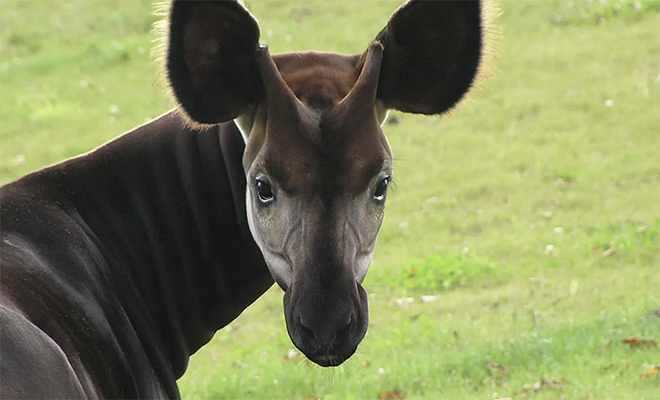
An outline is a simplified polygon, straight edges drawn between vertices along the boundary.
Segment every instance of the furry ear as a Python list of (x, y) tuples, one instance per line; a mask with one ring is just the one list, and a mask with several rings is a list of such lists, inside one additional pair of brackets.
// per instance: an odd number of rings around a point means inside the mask
[(258, 23), (246, 9), (236, 1), (196, 1), (174, 0), (171, 6), (167, 55), (167, 71), (169, 82), (178, 101), (191, 119), (196, 122), (206, 124), (213, 124), (233, 119), (244, 112), (263, 95), (263, 86), (255, 60), (255, 56), (260, 35)]
[(470, 88), (477, 73), (481, 61), (483, 49), (483, 34), (481, 2), (477, 0), (442, 1), (410, 0), (394, 13), (386, 26), (376, 38), (384, 45), (384, 51), (377, 97), (386, 108), (393, 108), (404, 112), (426, 114), (440, 114), (453, 107), (465, 94)]

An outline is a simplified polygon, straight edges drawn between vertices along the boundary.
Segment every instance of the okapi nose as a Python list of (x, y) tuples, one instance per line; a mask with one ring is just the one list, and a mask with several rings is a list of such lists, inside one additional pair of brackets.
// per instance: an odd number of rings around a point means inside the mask
[(330, 323), (328, 322), (320, 324), (313, 324), (307, 323), (301, 318), (299, 318), (299, 324), (302, 335), (306, 337), (303, 339), (310, 342), (308, 343), (314, 343), (318, 347), (327, 349), (332, 347), (336, 342), (340, 342), (346, 340), (350, 333), (351, 328), (355, 323), (356, 319), (355, 315), (351, 314), (348, 319), (340, 322)]

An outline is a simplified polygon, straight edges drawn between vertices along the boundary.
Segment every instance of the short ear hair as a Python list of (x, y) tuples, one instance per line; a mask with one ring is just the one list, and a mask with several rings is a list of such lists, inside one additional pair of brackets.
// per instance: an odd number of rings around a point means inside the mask
[(258, 23), (246, 9), (236, 1), (207, 1), (173, 0), (169, 22), (169, 37), (166, 63), (169, 82), (178, 101), (191, 119), (198, 123), (213, 124), (230, 120), (245, 112), (248, 107), (256, 102), (263, 93), (263, 86), (254, 58), (260, 35)]
[(442, 1), (410, 0), (395, 12), (384, 29), (376, 37), (385, 46), (377, 96), (378, 100), (387, 108), (393, 108), (404, 112), (426, 114), (440, 114), (451, 108), (460, 101), (470, 88), (475, 78), (481, 61), (483, 49), (483, 30), (481, 2), (477, 0)]

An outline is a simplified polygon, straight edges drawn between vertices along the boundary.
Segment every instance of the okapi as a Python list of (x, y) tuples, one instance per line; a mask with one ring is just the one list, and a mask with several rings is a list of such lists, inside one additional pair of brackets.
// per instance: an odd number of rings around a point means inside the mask
[(88, 153), (28, 175), (1, 188), (0, 391), (3, 398), (179, 398), (176, 380), (184, 374), (190, 356), (276, 282), (283, 289), (286, 326), (292, 341), (310, 360), (322, 366), (337, 366), (349, 358), (365, 335), (368, 323), (367, 294), (361, 285), (369, 269), (392, 175), (392, 154), (381, 126), (389, 109), (428, 115), (440, 114), (452, 108), (472, 86), (483, 55), (482, 9), (479, 1), (409, 1), (399, 8), (363, 54), (349, 56), (332, 53), (304, 52), (270, 55), (268, 48), (259, 44), (260, 28), (251, 14), (237, 1), (174, 1), (170, 5), (166, 59), (167, 78), (180, 107)]

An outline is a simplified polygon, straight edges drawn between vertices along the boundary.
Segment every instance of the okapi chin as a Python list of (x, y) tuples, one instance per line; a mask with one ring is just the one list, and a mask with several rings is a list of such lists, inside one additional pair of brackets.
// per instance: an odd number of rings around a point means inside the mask
[(392, 153), (381, 127), (389, 109), (436, 116), (454, 107), (472, 86), (484, 53), (484, 15), (480, 1), (409, 1), (400, 7), (362, 55), (309, 52), (274, 54), (260, 42), (259, 24), (238, 1), (174, 1), (170, 5), (165, 63), (168, 81), (179, 107), (93, 151), (26, 176), (0, 188), (1, 247), (0, 338), (0, 397), (10, 398), (179, 398), (176, 380), (184, 374), (190, 356), (276, 282), (284, 292), (284, 315), (291, 340), (309, 359), (322, 366), (340, 365), (354, 353), (368, 329), (368, 297), (362, 286), (373, 255), (392, 175)]

